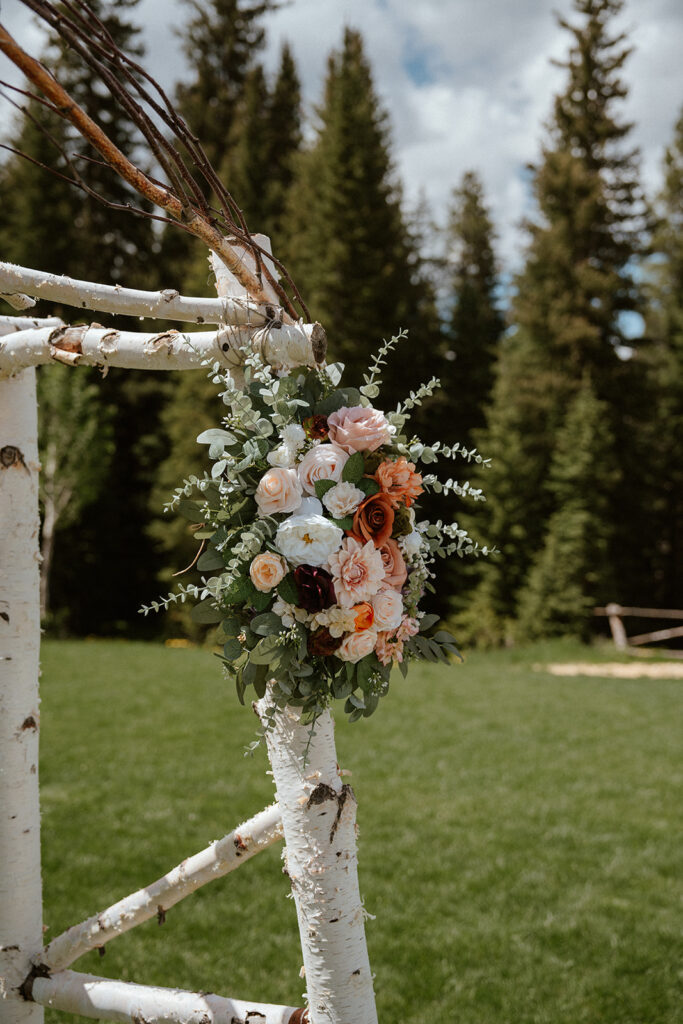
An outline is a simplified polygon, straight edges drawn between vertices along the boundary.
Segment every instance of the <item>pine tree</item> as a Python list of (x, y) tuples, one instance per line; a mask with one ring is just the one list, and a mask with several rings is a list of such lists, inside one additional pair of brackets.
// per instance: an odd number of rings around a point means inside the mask
[(683, 467), (680, 460), (683, 447), (683, 111), (675, 127), (674, 138), (664, 157), (664, 184), (656, 204), (658, 220), (652, 246), (654, 252), (648, 285), (647, 333), (652, 342), (644, 363), (647, 372), (648, 394), (648, 415), (643, 435), (643, 464), (647, 469), (649, 484), (645, 491), (646, 508), (643, 517), (646, 550), (644, 559), (655, 583), (655, 607), (677, 607), (680, 602), (680, 582), (683, 577)]
[(300, 156), (287, 214), (285, 260), (315, 319), (322, 321), (328, 334), (331, 355), (347, 364), (346, 382), (360, 382), (370, 353), (401, 326), (410, 330), (408, 345), (388, 364), (382, 400), (391, 405), (440, 366), (440, 341), (431, 291), (421, 274), (419, 260), (405, 222), (391, 160), (387, 117), (379, 105), (360, 33), (346, 29), (341, 50), (330, 55), (323, 102), (318, 111), (317, 133), (312, 147)]
[(444, 426), (444, 438), (451, 444), (457, 441), (469, 445), (473, 430), (484, 426), (484, 410), (492, 387), (496, 348), (504, 327), (504, 320), (496, 301), (497, 275), (494, 248), (494, 230), (485, 201), (483, 187), (476, 173), (467, 171), (458, 188), (454, 189), (446, 234), (446, 266), (449, 307), (445, 333), (449, 347), (447, 354), (449, 361), (440, 372), (445, 392), (452, 397), (452, 406)]
[[(608, 402), (610, 423), (618, 450), (628, 452), (631, 417), (629, 406), (635, 365), (621, 359), (623, 314), (637, 307), (638, 297), (631, 264), (640, 251), (644, 208), (637, 182), (637, 155), (623, 146), (630, 126), (622, 122), (614, 108), (627, 94), (620, 74), (629, 52), (623, 36), (610, 34), (610, 21), (622, 8), (622, 0), (574, 0), (574, 11), (581, 17), (576, 25), (560, 19), (573, 38), (568, 58), (563, 64), (567, 72), (567, 86), (555, 101), (549, 136), (533, 179), (539, 218), (528, 224), (529, 240), (525, 266), (517, 278), (511, 317), (516, 328), (503, 344), (486, 425), (477, 440), (496, 467), (482, 478), (488, 497), (488, 524), (481, 527), (487, 541), (500, 547), (501, 557), (484, 568), (486, 591), (494, 596), (491, 614), (502, 621), (515, 614), (518, 592), (555, 508), (552, 495), (544, 487), (564, 413), (588, 372), (598, 400)], [(618, 486), (615, 481), (610, 518), (616, 522)], [(617, 557), (621, 546), (614, 535), (612, 546)]]
[(593, 606), (608, 601), (613, 583), (610, 570), (610, 495), (618, 477), (614, 448), (614, 438), (609, 425), (609, 407), (597, 399), (587, 376), (571, 404), (558, 434), (547, 483), (555, 509), (549, 520), (544, 542), (533, 563), (519, 599), (519, 636), (524, 639), (535, 639), (542, 636), (573, 634), (587, 640)]

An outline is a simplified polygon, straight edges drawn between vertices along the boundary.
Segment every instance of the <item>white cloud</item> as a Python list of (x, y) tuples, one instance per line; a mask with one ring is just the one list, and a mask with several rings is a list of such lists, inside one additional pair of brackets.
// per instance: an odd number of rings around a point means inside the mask
[[(570, 37), (556, 25), (552, 9), (570, 7), (558, 0), (353, 0), (295, 0), (267, 17), (268, 44), (263, 59), (270, 70), (275, 69), (283, 40), (289, 41), (297, 60), (307, 112), (320, 100), (329, 50), (339, 46), (345, 25), (362, 31), (379, 95), (390, 115), (395, 161), (409, 201), (425, 194), (438, 221), (444, 219), (450, 193), (465, 169), (476, 168), (482, 175), (500, 235), (501, 252), (508, 266), (516, 261), (522, 240), (518, 224), (530, 201), (523, 168), (538, 157), (543, 123), (551, 113), (553, 95), (563, 80), (563, 72), (549, 62), (565, 54)], [(630, 0), (620, 19), (636, 49), (623, 74), (631, 90), (624, 109), (625, 117), (636, 122), (632, 141), (642, 149), (644, 182), (651, 193), (658, 185), (662, 148), (669, 142), (681, 100), (680, 43), (683, 13), (679, 0)], [(184, 61), (172, 26), (182, 27), (186, 12), (179, 0), (142, 0), (135, 16), (144, 24), (149, 68), (167, 88), (183, 73)], [(40, 37), (24, 7), (15, 3), (2, 15), (10, 31), (16, 31), (29, 49), (35, 49)]]

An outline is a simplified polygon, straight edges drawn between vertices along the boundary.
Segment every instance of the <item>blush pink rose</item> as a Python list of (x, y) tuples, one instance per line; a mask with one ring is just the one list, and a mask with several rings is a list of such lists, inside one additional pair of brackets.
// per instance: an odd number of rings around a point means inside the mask
[(297, 472), (293, 469), (281, 467), (274, 467), (267, 471), (261, 479), (259, 483), (255, 494), (259, 515), (264, 516), (295, 511), (301, 504), (302, 493)]
[(368, 600), (378, 591), (384, 576), (384, 567), (381, 555), (371, 540), (364, 544), (353, 537), (347, 537), (342, 543), (341, 548), (330, 556), (328, 566), (333, 576), (335, 592), (339, 606), (348, 608)]
[(280, 583), (286, 573), (286, 568), (283, 558), (269, 551), (256, 556), (250, 566), (250, 577), (257, 590), (265, 593), (269, 592)]
[(379, 548), (382, 558), (385, 570), (384, 585), (400, 590), (407, 578), (407, 568), (397, 542), (389, 537)]
[(359, 662), (362, 658), (372, 653), (377, 642), (377, 632), (373, 629), (368, 629), (361, 632), (357, 632), (346, 636), (335, 653), (341, 660), (353, 663)]
[(315, 482), (325, 480), (340, 481), (343, 468), (349, 457), (347, 453), (337, 446), (332, 444), (320, 444), (310, 449), (300, 462), (297, 468), (298, 475), (301, 486), (306, 493), (315, 495)]
[(374, 611), (374, 627), (380, 631), (388, 631), (397, 629), (401, 623), (403, 616), (403, 600), (401, 594), (393, 588), (384, 588), (377, 592), (372, 599), (372, 604)]
[(370, 407), (357, 406), (352, 408), (342, 407), (328, 417), (329, 439), (349, 454), (359, 451), (374, 451), (390, 440), (391, 436), (390, 426), (383, 413)]

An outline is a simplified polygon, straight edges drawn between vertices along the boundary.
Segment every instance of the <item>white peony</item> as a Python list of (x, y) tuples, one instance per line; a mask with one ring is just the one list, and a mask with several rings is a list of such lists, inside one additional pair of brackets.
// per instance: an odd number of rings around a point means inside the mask
[(340, 482), (326, 492), (322, 499), (330, 514), (333, 518), (340, 519), (353, 514), (366, 496), (363, 491), (350, 482)]
[(287, 560), (292, 565), (296, 566), (304, 564), (318, 566), (326, 564), (332, 554), (339, 550), (344, 534), (340, 528), (320, 514), (302, 514), (298, 512), (284, 521), (278, 529), (275, 539), (275, 547)]

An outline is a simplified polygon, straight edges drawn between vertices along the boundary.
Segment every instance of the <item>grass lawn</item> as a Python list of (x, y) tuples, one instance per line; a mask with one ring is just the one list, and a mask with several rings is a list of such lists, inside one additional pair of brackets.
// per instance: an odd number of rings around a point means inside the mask
[[(359, 805), (361, 886), (368, 912), (377, 916), (366, 926), (382, 1024), (672, 1024), (683, 1020), (683, 997), (677, 982), (680, 923), (676, 886), (680, 875), (680, 681), (555, 677), (532, 667), (548, 661), (614, 659), (565, 642), (518, 651), (471, 655), (464, 666), (428, 666), (396, 680), (374, 718), (349, 726), (340, 720), (336, 737), (341, 764), (350, 770)], [(245, 760), (243, 750), (256, 731), (256, 719), (237, 702), (210, 653), (196, 649), (170, 649), (138, 642), (45, 642), (42, 674), (41, 769), (46, 939), (156, 877), (273, 800), (264, 750)], [(295, 913), (276, 847), (171, 909), (162, 928), (152, 921), (109, 944), (104, 959), (90, 953), (74, 969), (148, 983), (214, 991), (236, 997), (300, 1005), (303, 989)], [(49, 1024), (82, 1019), (48, 1010)]]

